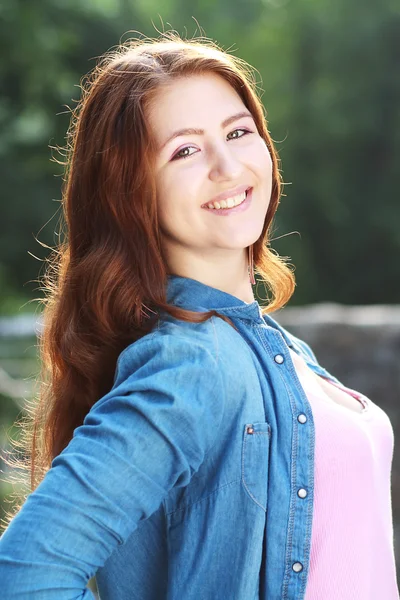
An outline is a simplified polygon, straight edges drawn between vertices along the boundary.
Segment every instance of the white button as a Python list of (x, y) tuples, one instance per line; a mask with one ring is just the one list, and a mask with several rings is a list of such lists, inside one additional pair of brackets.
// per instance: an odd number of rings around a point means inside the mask
[(304, 423), (308, 420), (307, 419), (306, 415), (302, 413), (303, 414), (298, 415), (297, 420), (301, 423), (303, 424)]
[(275, 362), (279, 363), (277, 364), (282, 364), (284, 361), (284, 357), (282, 355), (278, 354), (274, 357)]
[(302, 571), (303, 567), (303, 565), (299, 562), (297, 562), (292, 565), (292, 570), (296, 572), (298, 572)]
[(297, 493), (300, 498), (305, 498), (307, 496), (307, 492), (304, 488), (300, 488)]

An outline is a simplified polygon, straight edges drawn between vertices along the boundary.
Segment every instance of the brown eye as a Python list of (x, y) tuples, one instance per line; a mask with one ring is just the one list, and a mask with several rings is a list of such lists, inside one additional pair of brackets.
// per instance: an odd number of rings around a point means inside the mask
[(186, 158), (192, 155), (193, 154), (180, 154), (191, 148), (193, 148), (192, 146), (188, 146), (183, 148), (179, 151), (173, 156), (172, 160), (183, 158)]
[(244, 137), (244, 135), (251, 133), (249, 130), (241, 128), (238, 128), (228, 134), (228, 135), (232, 135), (238, 132), (243, 132), (243, 134), (238, 136), (233, 137), (230, 139), (238, 139), (242, 137)]
[[(191, 156), (195, 153), (188, 153), (184, 154), (184, 153), (192, 148), (195, 148), (192, 146), (186, 146), (180, 150), (173, 156), (171, 160), (176, 160), (183, 159), (187, 158)], [(246, 135), (252, 133), (252, 132), (246, 129), (242, 128), (238, 128), (228, 134), (229, 137), (229, 135), (233, 136), (233, 134), (237, 134), (238, 132), (242, 132), (241, 135), (237, 135), (233, 137), (229, 138), (230, 139), (238, 139), (245, 136)]]

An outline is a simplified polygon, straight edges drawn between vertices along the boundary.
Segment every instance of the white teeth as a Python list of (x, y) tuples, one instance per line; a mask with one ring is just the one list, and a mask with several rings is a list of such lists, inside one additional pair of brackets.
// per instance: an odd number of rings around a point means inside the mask
[(243, 193), (219, 202), (215, 201), (216, 202), (211, 202), (207, 204), (207, 207), (211, 209), (222, 209), (231, 208), (240, 205), (246, 198), (247, 192), (243, 192)]

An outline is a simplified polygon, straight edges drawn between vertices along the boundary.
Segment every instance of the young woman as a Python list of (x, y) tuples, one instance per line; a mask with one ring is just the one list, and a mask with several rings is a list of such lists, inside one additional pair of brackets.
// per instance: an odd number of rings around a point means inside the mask
[[(88, 79), (69, 131), (69, 160), (63, 197), (67, 235), (57, 254), (55, 275), (49, 276), (41, 349), (43, 386), (35, 412), (31, 443), (32, 490), (9, 524), (0, 541), (0, 578), (3, 598), (54, 600), (94, 598), (86, 583), (95, 575), (102, 600), (301, 600), (397, 600), (390, 489), (393, 431), (388, 417), (373, 401), (345, 386), (319, 364), (310, 347), (278, 324), (270, 315), (289, 301), (295, 286), (293, 272), (269, 245), (271, 228), (281, 192), (279, 165), (250, 67), (205, 39), (186, 41), (171, 33), (157, 40), (133, 41), (104, 56)], [(267, 306), (261, 308), (253, 294), (255, 268), (271, 293)]]

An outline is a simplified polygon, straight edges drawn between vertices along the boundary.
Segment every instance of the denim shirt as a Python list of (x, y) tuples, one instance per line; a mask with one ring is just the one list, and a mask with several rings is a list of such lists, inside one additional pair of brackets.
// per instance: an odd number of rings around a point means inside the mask
[(216, 316), (200, 324), (181, 322), (164, 313), (154, 330), (123, 350), (118, 359), (112, 389), (95, 403), (65, 449), (53, 461), (50, 470), (13, 519), (0, 540), (0, 576), (1, 598), (12, 600), (50, 600), (94, 599), (86, 583), (95, 575), (101, 600), (303, 600), (309, 567), (314, 483), (314, 424), (310, 405), (296, 374), (289, 348), (302, 356), (313, 371), (333, 381), (341, 383), (319, 365), (310, 347), (262, 312), (257, 300), (250, 303), (193, 279), (173, 275), (168, 278), (167, 299), (176, 305), (194, 310), (215, 310), (231, 318), (238, 331)]

